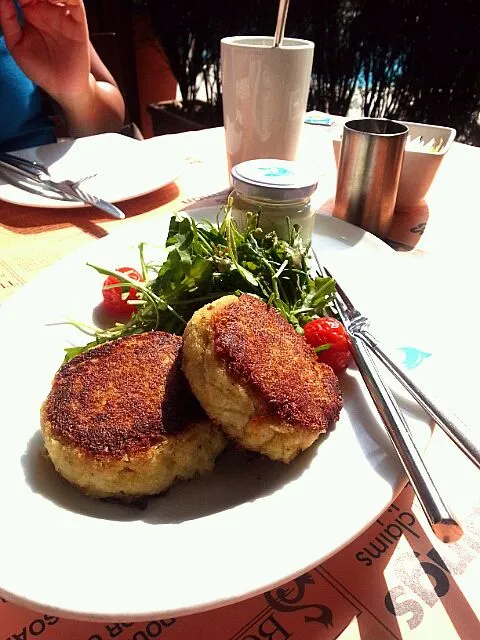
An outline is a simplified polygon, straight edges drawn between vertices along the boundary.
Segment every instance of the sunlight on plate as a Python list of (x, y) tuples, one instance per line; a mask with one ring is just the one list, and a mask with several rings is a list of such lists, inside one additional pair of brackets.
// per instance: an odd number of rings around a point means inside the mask
[[(170, 223), (168, 214), (97, 241), (45, 271), (0, 308), (0, 335), (3, 441), (0, 481), (5, 488), (1, 503), (11, 525), (4, 526), (0, 558), (0, 590), (10, 599), (79, 618), (98, 618), (123, 621), (153, 619), (209, 609), (252, 596), (315, 566), (350, 542), (385, 510), (405, 483), (404, 474), (355, 367), (341, 377), (345, 406), (334, 429), (288, 466), (230, 451), (220, 459), (213, 474), (175, 485), (167, 495), (151, 500), (144, 511), (90, 500), (62, 481), (43, 456), (38, 413), (68, 344), (83, 344), (87, 338), (71, 327), (57, 324), (69, 317), (90, 323), (101, 297), (102, 276), (85, 265), (87, 261), (109, 267), (138, 263), (138, 242), (163, 243)], [(399, 276), (393, 251), (369, 234), (333, 218), (318, 216), (313, 240), (316, 251), (380, 327), (403, 322), (393, 288)], [(423, 414), (399, 392), (398, 397), (421, 449), (426, 447), (431, 432)], [(217, 208), (191, 212), (197, 217), (215, 219)], [(48, 571), (34, 569), (44, 565), (48, 556)]]
[[(69, 179), (74, 181), (97, 174), (82, 184), (83, 189), (109, 202), (117, 202), (134, 198), (164, 187), (175, 180), (185, 168), (186, 163), (175, 151), (167, 141), (140, 141), (118, 134), (108, 133), (89, 137), (70, 140), (17, 152), (15, 153), (29, 159), (39, 161), (48, 167), (53, 178), (58, 180)], [(0, 179), (0, 199), (17, 204), (38, 207), (69, 208), (80, 208), (84, 206), (82, 202), (69, 202), (49, 198), (18, 188), (2, 177)]]

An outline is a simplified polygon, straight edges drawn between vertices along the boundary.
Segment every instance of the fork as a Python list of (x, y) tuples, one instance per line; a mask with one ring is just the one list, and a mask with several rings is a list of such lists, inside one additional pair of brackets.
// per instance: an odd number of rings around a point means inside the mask
[[(443, 406), (434, 395), (420, 388), (408, 374), (397, 365), (377, 339), (369, 330), (369, 321), (353, 304), (338, 282), (336, 280), (336, 301), (342, 307), (343, 313), (346, 318), (347, 330), (360, 338), (372, 351), (426, 412), (479, 469), (480, 467), (480, 444), (476, 442), (473, 432), (449, 409)], [(324, 267), (324, 272), (330, 277), (332, 277), (329, 271)]]
[[(25, 177), (31, 177), (32, 174), (41, 180), (41, 179), (45, 177), (49, 179), (52, 177), (48, 167), (40, 162), (35, 160), (30, 160), (14, 154), (1, 152), (0, 155), (0, 164), (3, 163), (16, 166), (18, 170), (25, 170)], [(74, 188), (78, 187), (83, 183), (97, 176), (96, 172), (95, 174), (88, 175), (76, 181), (66, 181)]]
[(60, 194), (65, 201), (81, 201), (92, 206), (100, 209), (115, 219), (125, 219), (125, 214), (119, 208), (103, 199), (91, 194), (85, 192), (77, 186), (86, 180), (91, 178), (94, 175), (87, 176), (78, 181), (66, 180), (56, 181), (50, 176), (48, 168), (41, 164), (34, 161), (27, 160), (10, 154), (0, 153), (0, 168), (5, 168), (42, 187), (45, 193), (41, 194), (51, 198), (50, 193)]
[[(343, 302), (341, 295), (337, 292), (333, 303), (334, 307), (350, 338), (353, 357), (370, 395), (386, 428), (394, 447), (421, 505), (434, 534), (443, 542), (455, 542), (464, 534), (461, 527), (441, 496), (416, 446), (405, 418), (392, 393), (382, 378), (368, 346), (359, 336), (359, 329), (368, 319), (352, 306), (350, 310)], [(314, 256), (321, 274), (333, 278), (331, 274), (321, 265), (314, 250)]]

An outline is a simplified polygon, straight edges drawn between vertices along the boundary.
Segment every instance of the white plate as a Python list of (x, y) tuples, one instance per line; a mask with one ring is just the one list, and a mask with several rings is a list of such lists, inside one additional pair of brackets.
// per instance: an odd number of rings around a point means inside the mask
[[(50, 144), (15, 152), (16, 155), (41, 162), (48, 167), (53, 178), (58, 180), (70, 179), (75, 181), (90, 175), (98, 174), (81, 185), (85, 190), (109, 202), (118, 202), (134, 198), (161, 188), (172, 182), (179, 176), (184, 163), (175, 153), (170, 144), (159, 145), (157, 139), (140, 141), (118, 134), (108, 133), (94, 136)], [(48, 198), (37, 193), (20, 188), (9, 182), (1, 175), (0, 180), (0, 199), (16, 204), (34, 207), (67, 208), (77, 208), (85, 206), (80, 202), (70, 202), (55, 198)]]
[[(2, 421), (0, 479), (3, 519), (0, 552), (0, 590), (8, 599), (63, 616), (119, 621), (155, 619), (209, 609), (252, 596), (287, 580), (316, 565), (351, 541), (384, 511), (404, 485), (405, 478), (385, 432), (354, 369), (342, 376), (345, 405), (334, 431), (288, 466), (267, 460), (249, 461), (229, 453), (222, 457), (212, 475), (174, 486), (165, 497), (151, 500), (146, 511), (90, 500), (65, 483), (41, 455), (42, 441), (39, 429), (39, 411), (67, 344), (84, 344), (84, 336), (71, 327), (52, 324), (68, 317), (90, 322), (99, 299), (102, 277), (85, 265), (86, 260), (112, 267), (136, 263), (138, 240), (163, 243), (170, 216), (164, 216), (95, 242), (46, 271), (0, 308), (0, 378)], [(336, 219), (318, 216), (314, 239), (315, 248), (367, 311), (373, 313), (379, 322), (394, 318), (395, 297), (385, 285), (385, 277), (395, 279), (395, 254), (375, 237)], [(422, 414), (406, 399), (401, 401), (421, 449), (426, 446), (431, 432)], [(195, 215), (214, 216), (218, 210), (203, 209)]]

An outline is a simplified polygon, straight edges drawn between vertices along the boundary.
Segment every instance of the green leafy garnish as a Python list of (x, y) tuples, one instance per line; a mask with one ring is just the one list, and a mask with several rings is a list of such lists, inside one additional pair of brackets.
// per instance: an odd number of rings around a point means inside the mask
[(317, 353), (330, 349), (332, 346), (332, 344), (330, 343), (325, 343), (314, 348), (314, 351)]
[(215, 224), (205, 220), (196, 221), (186, 214), (171, 217), (166, 245), (169, 250), (166, 260), (161, 264), (145, 261), (144, 242), (139, 247), (141, 269), (145, 282), (134, 281), (125, 274), (94, 265), (90, 265), (102, 275), (114, 275), (125, 290), (133, 287), (137, 290), (136, 311), (126, 323), (117, 323), (108, 330), (72, 323), (94, 339), (85, 346), (66, 349), (65, 361), (99, 344), (124, 336), (155, 330), (161, 330), (181, 335), (188, 321), (196, 310), (208, 303), (225, 295), (247, 293), (257, 296), (276, 309), (300, 333), (304, 333), (302, 328), (308, 321), (323, 315), (335, 292), (335, 281), (330, 277), (311, 276), (307, 248), (303, 245), (298, 225), (288, 225), (288, 238), (284, 240), (278, 238), (275, 232), (265, 233), (259, 225), (259, 214), (247, 214), (246, 228), (241, 232), (232, 217), (230, 203), (224, 208), (225, 216)]

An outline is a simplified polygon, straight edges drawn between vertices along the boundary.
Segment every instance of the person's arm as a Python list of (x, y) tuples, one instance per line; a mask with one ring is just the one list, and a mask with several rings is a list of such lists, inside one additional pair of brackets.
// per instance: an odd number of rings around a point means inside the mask
[(125, 109), (123, 98), (113, 78), (90, 43), (83, 0), (18, 0), (23, 16), (22, 25), (19, 20), (14, 0), (0, 0), (0, 22), (8, 49), (19, 66), (29, 78), (51, 96), (63, 111), (70, 135), (77, 137), (108, 131), (118, 131), (124, 123)]
[(76, 95), (68, 94), (54, 98), (62, 110), (69, 133), (73, 137), (79, 137), (94, 134), (100, 132), (115, 132), (120, 130), (124, 123), (125, 113), (125, 107), (123, 98), (113, 77), (98, 55), (91, 42), (89, 46), (90, 58), (90, 69), (87, 86), (85, 90)]

